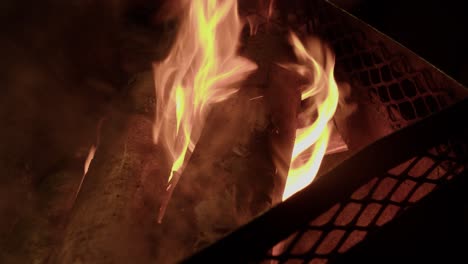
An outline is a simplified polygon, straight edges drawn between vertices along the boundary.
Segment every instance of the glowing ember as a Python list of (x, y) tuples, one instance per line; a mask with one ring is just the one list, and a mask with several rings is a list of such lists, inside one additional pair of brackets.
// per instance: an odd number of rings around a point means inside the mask
[(181, 22), (176, 40), (168, 56), (164, 61), (154, 64), (154, 75), (157, 106), (156, 107), (156, 117), (153, 129), (154, 142), (164, 145), (167, 150), (172, 164), (171, 173), (168, 178), (168, 185), (174, 186), (171, 181), (175, 173), (180, 174), (183, 170), (187, 160), (196, 145), (211, 105), (227, 99), (237, 91), (236, 84), (245, 78), (247, 74), (256, 69), (256, 65), (248, 60), (237, 55), (237, 50), (241, 31), (243, 25), (238, 17), (237, 8), (237, 1), (227, 0), (199, 0), (190, 2), (189, 7)]
[[(338, 105), (339, 95), (338, 87), (333, 75), (334, 67), (334, 56), (331, 51), (312, 39), (308, 40), (306, 48), (295, 34), (290, 33), (290, 42), (299, 61), (299, 65), (284, 65), (284, 67), (294, 71), (312, 81), (302, 89), (301, 99), (306, 105), (299, 117), (300, 121), (305, 126), (297, 129), (290, 167), (283, 196), (283, 201), (292, 195), (311, 183), (315, 177), (317, 173), (326, 150), (331, 131), (330, 121), (331, 121)], [(318, 60), (323, 59), (322, 63)]]
[(80, 191), (85, 178), (88, 172), (90, 164), (94, 158), (95, 153), (97, 148), (96, 147), (95, 145), (92, 145), (89, 150), (88, 153), (87, 157), (85, 161), (83, 174), (81, 178), (80, 182), (74, 196), (73, 203), (71, 204), (74, 204), (77, 198)]
[(90, 165), (93, 159), (95, 154), (96, 148), (94, 145), (92, 145), (88, 153), (88, 155), (85, 161), (84, 168), (84, 175), (86, 175), (88, 171)]
[(88, 154), (85, 161), (83, 170), (83, 174), (74, 197), (73, 204), (74, 204), (78, 195), (80, 191), (85, 178), (88, 172), (90, 166), (93, 160), (100, 141), (100, 132), (102, 124), (105, 118), (101, 118), (103, 119), (100, 119), (97, 125), (96, 143), (92, 145), (91, 146), (88, 152)]

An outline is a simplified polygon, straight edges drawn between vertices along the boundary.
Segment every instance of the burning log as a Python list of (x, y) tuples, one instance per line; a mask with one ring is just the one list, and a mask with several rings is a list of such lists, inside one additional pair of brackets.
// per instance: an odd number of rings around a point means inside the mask
[[(289, 168), (289, 154), (293, 148), (300, 97), (299, 90), (301, 83), (294, 74), (274, 65), (277, 59), (287, 53), (289, 48), (282, 40), (284, 32), (269, 32), (259, 34), (248, 41), (250, 45), (243, 53), (258, 64), (259, 68), (256, 74), (244, 83), (242, 89), (221, 104), (217, 99), (203, 121), (204, 127), (196, 143), (196, 147), (182, 170), (171, 168), (169, 163), (174, 163), (173, 157), (166, 157), (161, 145), (154, 146), (152, 112), (153, 105), (148, 100), (154, 97), (150, 73), (145, 73), (130, 94), (122, 97), (108, 117), (102, 124), (101, 140), (94, 158), (79, 188), (61, 246), (51, 260), (62, 263), (77, 262), (106, 263), (151, 262), (155, 260), (164, 263), (177, 261), (202, 248), (255, 217), (280, 201)], [(161, 225), (155, 222), (158, 209), (169, 200), (166, 216)], [(173, 195), (166, 193), (167, 176), (175, 172), (174, 180), (180, 177), (179, 185), (176, 180), (171, 188), (175, 187)], [(127, 62), (124, 66), (126, 71), (133, 72), (141, 68)], [(264, 43), (275, 43), (266, 49)], [(158, 105), (162, 105), (162, 100), (158, 99)], [(129, 95), (134, 101), (128, 101)]]
[[(169, 206), (167, 217), (161, 226), (155, 220), (158, 207), (165, 194), (166, 177), (170, 170), (161, 149), (154, 147), (151, 136), (152, 124), (152, 112), (147, 100), (154, 98), (152, 80), (148, 74), (143, 77), (147, 82), (131, 90), (130, 96), (138, 101), (130, 104), (123, 98), (102, 124), (101, 141), (75, 201), (61, 245), (51, 260), (65, 263), (78, 261), (98, 263), (107, 262), (126, 262), (130, 261), (147, 262), (155, 259), (174, 260), (185, 256), (239, 226), (270, 207), (272, 203), (279, 201), (279, 195), (282, 185), (275, 183), (275, 169), (270, 158), (269, 137), (273, 130), (269, 126), (268, 107), (263, 90), (257, 85), (247, 85), (231, 100), (215, 106), (195, 152)], [(188, 253), (168, 259), (162, 254), (171, 245), (181, 245), (170, 241), (186, 237), (195, 238), (195, 245), (183, 243), (181, 248), (171, 248), (170, 252)], [(200, 220), (193, 229), (179, 229), (185, 222), (193, 227), (194, 223), (189, 221), (191, 214), (186, 211), (195, 211)], [(221, 216), (228, 219), (232, 217), (231, 223), (221, 223), (213, 228), (210, 224), (221, 220), (220, 210), (212, 208), (219, 207), (232, 212)], [(213, 191), (206, 191), (203, 185), (209, 178), (213, 179)], [(79, 180), (76, 176), (72, 186), (79, 186)], [(170, 224), (172, 219), (177, 219), (178, 225)], [(69, 196), (76, 195), (74, 189)], [(178, 212), (181, 203), (183, 210)], [(216, 181), (226, 183), (217, 185)], [(225, 125), (219, 130), (220, 123)], [(225, 135), (232, 135), (226, 139)]]
[[(172, 176), (180, 179), (169, 205), (163, 223), (156, 236), (161, 238), (157, 244), (156, 255), (158, 261), (171, 263), (208, 245), (264, 211), (272, 205), (280, 202), (289, 169), (290, 158), (288, 153), (292, 153), (297, 126), (296, 122), (300, 103), (300, 95), (299, 88), (306, 82), (295, 73), (274, 65), (278, 61), (291, 61), (290, 46), (285, 43), (283, 31), (275, 31), (252, 36), (243, 53), (258, 64), (258, 71), (244, 84), (244, 88), (237, 95), (213, 108), (189, 162), (181, 175)], [(337, 90), (332, 73), (333, 63), (326, 65), (325, 74), (312, 76), (318, 79), (327, 74), (326, 80)], [(268, 48), (257, 44), (272, 43)], [(338, 94), (332, 96), (333, 100), (338, 101)], [(326, 114), (326, 124), (332, 115)], [(333, 106), (325, 110), (334, 112)], [(272, 154), (276, 161), (272, 161)], [(267, 117), (271, 119), (266, 122)]]
[(270, 154), (273, 157), (278, 176), (274, 179), (278, 181), (276, 184), (274, 205), (280, 202), (288, 174), (290, 165), (292, 151), (295, 142), (297, 123), (297, 116), (300, 104), (300, 93), (299, 89), (301, 81), (296, 75), (278, 66), (272, 65), (269, 83), (267, 91), (267, 97), (270, 104), (270, 108), (272, 120), (275, 130), (271, 133), (270, 138), (271, 151)]
[(171, 263), (184, 257), (213, 242), (271, 206), (271, 192), (274, 169), (268, 155), (267, 130), (264, 106), (262, 100), (250, 100), (246, 94), (239, 95), (214, 108), (210, 116), (190, 161), (184, 171), (169, 203), (166, 214), (161, 225), (157, 230), (158, 243), (155, 249), (158, 261), (162, 263)]
[[(278, 178), (270, 154), (270, 142), (292, 142), (293, 129), (286, 120), (289, 116), (297, 106), (293, 104), (298, 101), (297, 94), (283, 83), (294, 78), (286, 71), (280, 68), (275, 71), (274, 81), (283, 80), (265, 91), (254, 87), (246, 87), (235, 97), (217, 106), (213, 109), (196, 149), (171, 199), (163, 222), (160, 226), (155, 220), (158, 206), (162, 201), (168, 168), (161, 151), (152, 145), (151, 132), (152, 123), (146, 110), (152, 107), (146, 103), (152, 88), (149, 82), (135, 86), (133, 97), (140, 101), (132, 107), (137, 108), (129, 112), (127, 106), (113, 112), (102, 124), (101, 141), (73, 209), (63, 241), (63, 245), (55, 258), (60, 262), (71, 262), (78, 261), (100, 263), (111, 261), (117, 263), (135, 260), (145, 263), (155, 259), (164, 263), (179, 260), (212, 242), (270, 208), (272, 204), (280, 201), (283, 179)], [(281, 106), (266, 101), (278, 97), (271, 94), (286, 96), (291, 99)], [(268, 115), (274, 116), (276, 128), (272, 129)], [(147, 74), (143, 79), (151, 79)], [(129, 247), (129, 241), (135, 246)]]
[(243, 87), (239, 94), (213, 108), (196, 148), (175, 189), (161, 225), (156, 230), (158, 241), (155, 245), (156, 259), (162, 263), (172, 263), (196, 252), (262, 213), (281, 200), (286, 175), (281, 175), (281, 171), (287, 172), (288, 161), (286, 156), (281, 169), (272, 159), (272, 150), (281, 153), (290, 153), (294, 141), (295, 125), (289, 118), (295, 116), (295, 111), (298, 107), (299, 95), (294, 87), (298, 81), (295, 75), (279, 67), (273, 67), (270, 81), (265, 88), (258, 88), (247, 83), (257, 83), (260, 74), (253, 76)]
[[(180, 179), (168, 207), (164, 221), (156, 236), (161, 238), (155, 249), (158, 261), (171, 263), (197, 251), (215, 241), (277, 203), (281, 201), (291, 158), (290, 154), (294, 146), (297, 126), (297, 116), (300, 106), (300, 87), (306, 81), (295, 73), (275, 65), (276, 61), (292, 61), (289, 48), (281, 32), (259, 34), (252, 37), (244, 53), (249, 58), (256, 62), (259, 68), (244, 84), (243, 89), (234, 97), (214, 107), (189, 162), (182, 175), (177, 175)], [(265, 43), (266, 38), (276, 44), (265, 48), (254, 44)]]
[[(293, 129), (296, 124), (289, 119), (295, 120), (295, 110), (298, 104), (295, 82), (286, 74), (278, 74), (284, 78), (270, 88), (267, 76), (273, 62), (285, 50), (266, 49), (262, 55), (270, 54), (265, 57), (259, 56), (254, 46), (247, 45), (244, 55), (258, 65), (257, 72), (242, 84), (242, 88), (233, 96), (231, 86), (252, 70), (251, 63), (237, 56), (235, 45), (237, 38), (227, 41), (218, 35), (221, 30), (236, 33), (240, 32), (235, 5), (225, 3), (213, 5), (205, 15), (198, 3), (192, 5), (188, 17), (189, 24), (182, 25), (180, 34), (181, 42), (176, 44), (168, 58), (155, 66), (156, 91), (158, 102), (155, 134), (158, 140), (166, 144), (174, 164), (169, 174), (168, 192), (174, 191), (168, 205), (163, 204), (161, 212), (166, 211), (161, 227), (157, 229), (158, 245), (155, 249), (156, 259), (160, 262), (174, 262), (208, 245), (264, 211), (280, 200), (285, 181), (284, 168), (278, 174), (271, 158), (271, 145), (287, 153), (294, 136)], [(221, 18), (212, 20), (210, 16), (213, 8), (220, 8)], [(216, 43), (205, 48), (199, 36)], [(168, 113), (178, 118), (172, 123), (167, 120)], [(262, 35), (277, 40), (281, 38), (274, 35), (268, 36)], [(206, 107), (215, 103), (208, 113)], [(284, 163), (288, 165), (289, 159), (285, 158)], [(205, 18), (209, 25), (204, 27)], [(272, 126), (270, 119), (277, 123)], [(286, 103), (279, 104), (280, 99)], [(196, 144), (194, 151), (192, 144)]]

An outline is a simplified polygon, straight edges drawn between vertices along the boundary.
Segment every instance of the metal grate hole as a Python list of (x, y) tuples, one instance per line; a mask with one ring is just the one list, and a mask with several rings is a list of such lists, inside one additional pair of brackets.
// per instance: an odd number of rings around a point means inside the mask
[(410, 196), (409, 202), (413, 202), (411, 203), (417, 202), (431, 192), (436, 186), (435, 184), (431, 183), (424, 183), (415, 191), (411, 197)]
[(298, 255), (306, 254), (308, 252), (312, 249), (322, 236), (323, 232), (318, 230), (309, 230), (302, 235), (298, 243), (297, 242), (291, 251), (291, 254)]
[(418, 78), (414, 78), (414, 82), (416, 87), (417, 93), (418, 94), (423, 94), (427, 92), (428, 83), (424, 80), (424, 76), (420, 75), (416, 77)]
[(376, 224), (377, 226), (381, 226), (385, 224), (394, 218), (400, 210), (400, 207), (395, 205), (390, 204), (386, 206), (386, 207), (382, 212), (379, 218), (377, 219)]
[(402, 202), (409, 194), (416, 184), (416, 182), (411, 180), (405, 180), (405, 181), (401, 183), (397, 189), (393, 194), (391, 197), (391, 200), (395, 202)]
[(413, 158), (409, 160), (389, 170), (388, 173), (393, 175), (396, 176), (400, 175), (411, 166), (411, 165), (416, 159), (417, 158)]
[(424, 104), (424, 100), (421, 98), (417, 98), (413, 103), (415, 107), (416, 112), (418, 117), (424, 117), (428, 115), (429, 113), (429, 112), (425, 103)]
[(317, 218), (313, 221), (311, 223), (312, 226), (322, 226), (330, 222), (333, 217), (337, 213), (341, 206), (340, 204), (337, 204), (331, 208), (326, 212)]
[(300, 234), (299, 232), (295, 232), (286, 239), (282, 241), (279, 245), (280, 250), (272, 250), (271, 255), (276, 257), (281, 255), (283, 253), (282, 250), (282, 249), (287, 248), (293, 243)]
[(328, 261), (328, 259), (322, 258), (316, 258), (307, 263), (310, 264), (326, 264)]
[(347, 251), (352, 247), (359, 243), (360, 242), (366, 237), (367, 233), (368, 232), (360, 230), (356, 230), (352, 232), (351, 233), (340, 248), (339, 248), (338, 252), (341, 253), (343, 253)]
[(413, 82), (407, 79), (402, 81), (401, 85), (406, 96), (408, 97), (412, 97), (416, 96), (417, 92), (416, 93), (416, 88)]
[(389, 82), (393, 79), (392, 78), (389, 66), (387, 65), (386, 65), (381, 68), (381, 73), (383, 81), (388, 82)]
[(397, 60), (394, 60), (391, 65), (391, 71), (393, 78), (394, 79), (398, 79), (402, 77), (406, 74), (405, 68), (401, 61)]
[(371, 71), (370, 69), (370, 74), (372, 83), (375, 84), (379, 84), (381, 82), (380, 78), (380, 74), (378, 69), (372, 69)]
[(335, 225), (340, 226), (345, 226), (349, 224), (356, 216), (359, 212), (362, 206), (362, 205), (355, 203), (348, 203), (344, 208), (338, 216), (335, 221)]
[(439, 179), (445, 175), (446, 175), (447, 172), (440, 166), (439, 166), (435, 168), (435, 169), (430, 172), (427, 178), (431, 180), (435, 180)]
[(357, 189), (352, 195), (351, 198), (357, 200), (361, 200), (365, 198), (365, 197), (369, 195), (369, 193), (378, 180), (378, 178), (374, 178), (366, 184)]
[(422, 159), (418, 161), (418, 162), (408, 173), (409, 176), (415, 177), (419, 177), (423, 175), (426, 171), (434, 165), (434, 161), (431, 158), (427, 157), (423, 157)]
[(412, 120), (416, 118), (416, 113), (415, 115), (414, 109), (411, 103), (409, 102), (403, 102), (398, 105), (402, 116), (405, 120)]
[(343, 236), (345, 235), (345, 231), (343, 230), (334, 230), (329, 233), (318, 247), (316, 251), (318, 255), (319, 254), (328, 254), (332, 252), (338, 245), (338, 244)]
[(399, 85), (396, 83), (394, 83), (390, 85), (389, 88), (390, 97), (394, 100), (399, 100), (403, 98), (403, 94), (400, 89)]
[(367, 227), (372, 221), (375, 218), (382, 206), (381, 204), (375, 203), (370, 203), (361, 214), (356, 224), (358, 226), (363, 227)]
[(378, 92), (380, 99), (382, 102), (386, 102), (390, 101), (390, 98), (388, 94), (387, 88), (384, 86), (379, 86), (378, 88)]
[(384, 178), (380, 183), (373, 194), (373, 196), (372, 197), (377, 200), (382, 200), (390, 193), (393, 188), (397, 183), (397, 180), (396, 180), (392, 178)]

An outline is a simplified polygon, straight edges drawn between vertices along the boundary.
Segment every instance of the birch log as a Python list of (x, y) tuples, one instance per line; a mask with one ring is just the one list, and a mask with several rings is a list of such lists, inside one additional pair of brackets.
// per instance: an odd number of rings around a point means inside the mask
[(155, 204), (158, 191), (158, 187), (162, 187), (164, 179), (158, 176), (164, 174), (159, 172), (164, 169), (164, 161), (158, 150), (152, 142), (151, 94), (152, 88), (152, 80), (147, 78), (134, 86), (131, 94), (122, 96), (122, 100), (102, 123), (101, 140), (71, 213), (62, 244), (54, 258), (57, 263), (126, 263), (130, 262), (147, 263), (151, 260), (151, 244), (150, 231), (154, 221)]

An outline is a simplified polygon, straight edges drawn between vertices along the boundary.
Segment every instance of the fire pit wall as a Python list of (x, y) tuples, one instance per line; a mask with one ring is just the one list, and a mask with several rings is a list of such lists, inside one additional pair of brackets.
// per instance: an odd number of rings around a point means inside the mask
[[(339, 109), (335, 118), (335, 123), (349, 150), (345, 155), (326, 156), (318, 176), (331, 169), (324, 166), (337, 164), (343, 160), (343, 156), (349, 157), (358, 150), (383, 137), (433, 114), (467, 96), (467, 90), (458, 83), (407, 49), (356, 18), (326, 1), (285, 1), (277, 0), (270, 18), (265, 17), (266, 12), (259, 12), (257, 7), (244, 7), (243, 14), (257, 17), (257, 21), (265, 21), (257, 24), (257, 35), (272, 26), (285, 29), (291, 28), (297, 32), (318, 36), (330, 44), (336, 55), (336, 65), (335, 74), (337, 81), (348, 82), (352, 88), (348, 99), (357, 105), (357, 111), (341, 119)], [(395, 218), (444, 183), (451, 180), (465, 170), (464, 161), (454, 145), (448, 143), (428, 150), (379, 175), (373, 175), (368, 182), (359, 188), (347, 199), (336, 204), (320, 216), (294, 232), (285, 240), (279, 243), (264, 256), (262, 263), (327, 263), (362, 241), (376, 230)], [(387, 158), (385, 152), (375, 157), (376, 161)], [(222, 247), (224, 241), (220, 241), (213, 249), (217, 246)], [(321, 201), (309, 201), (315, 203)]]

